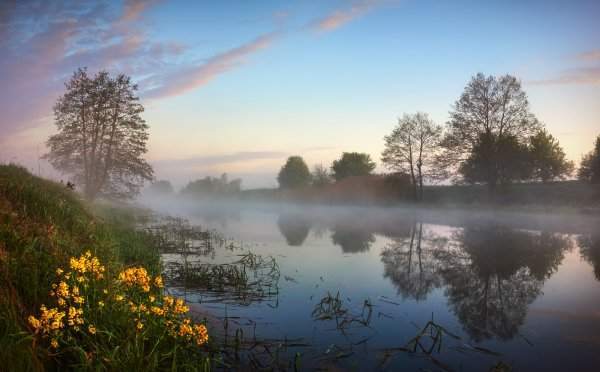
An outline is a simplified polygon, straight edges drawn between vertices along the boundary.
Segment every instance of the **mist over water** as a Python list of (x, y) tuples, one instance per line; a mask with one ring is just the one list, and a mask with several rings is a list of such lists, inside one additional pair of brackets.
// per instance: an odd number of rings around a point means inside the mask
[[(565, 370), (577, 365), (579, 370), (596, 370), (600, 363), (597, 351), (600, 344), (600, 242), (598, 218), (587, 216), (460, 210), (335, 206), (311, 206), (290, 204), (207, 200), (200, 202), (175, 198), (146, 198), (141, 202), (160, 213), (187, 218), (192, 224), (215, 230), (240, 243), (241, 251), (219, 249), (198, 260), (205, 262), (231, 262), (242, 250), (276, 258), (281, 271), (278, 298), (241, 304), (212, 302), (204, 291), (188, 287), (171, 289), (198, 309), (218, 317), (237, 317), (236, 326), (265, 338), (302, 340), (312, 345), (306, 355), (321, 355), (328, 350), (342, 350), (349, 355), (338, 362), (343, 368), (358, 367), (361, 371), (379, 367), (386, 349), (404, 347), (431, 319), (461, 339), (447, 338), (435, 358), (450, 370), (487, 370), (501, 360), (518, 370)], [(365, 300), (372, 304), (373, 311), (368, 327), (355, 323), (341, 331), (334, 321), (314, 318), (315, 307), (328, 293), (341, 299), (349, 314), (363, 317)], [(384, 370), (439, 368), (431, 359), (408, 353), (395, 353), (385, 360)]]

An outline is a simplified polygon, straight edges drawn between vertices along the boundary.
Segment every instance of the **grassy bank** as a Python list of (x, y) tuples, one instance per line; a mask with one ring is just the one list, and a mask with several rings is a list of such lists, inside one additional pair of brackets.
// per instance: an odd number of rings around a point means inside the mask
[(60, 184), (37, 178), (19, 166), (1, 165), (0, 170), (0, 277), (3, 284), (0, 291), (0, 369), (27, 371), (70, 369), (131, 369), (163, 370), (167, 369), (204, 370), (209, 368), (207, 355), (199, 345), (207, 341), (199, 338), (202, 325), (195, 324), (186, 318), (186, 306), (165, 295), (160, 282), (160, 258), (149, 234), (133, 229), (133, 217), (126, 212), (106, 206), (101, 207), (86, 205), (77, 195)]

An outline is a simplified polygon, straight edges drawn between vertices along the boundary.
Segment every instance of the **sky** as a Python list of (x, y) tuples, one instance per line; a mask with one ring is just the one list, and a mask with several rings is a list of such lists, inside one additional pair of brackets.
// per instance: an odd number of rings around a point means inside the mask
[(0, 0), (0, 162), (18, 162), (47, 177), (60, 177), (48, 164), (37, 159), (46, 152), (45, 140), (55, 132), (51, 106), (64, 91), (64, 84), (78, 67), (128, 74), (137, 84), (150, 134), (147, 157), (158, 179), (167, 179), (179, 187), (194, 179), (228, 173), (230, 178), (242, 177), (244, 188), (276, 186), (276, 174), (289, 155), (302, 155), (310, 167), (318, 163), (327, 166), (344, 151), (368, 152), (378, 164), (377, 171), (385, 171), (380, 162), (383, 140), (403, 113), (426, 112), (439, 124), (446, 124), (451, 108), (472, 76), (479, 72), (491, 75), (513, 74), (520, 79), (534, 113), (561, 143), (569, 159), (577, 162), (590, 150), (600, 128), (600, 0), (490, 1), (403, 0), (235, 1), (132, 0), (118, 1), (22, 1)]

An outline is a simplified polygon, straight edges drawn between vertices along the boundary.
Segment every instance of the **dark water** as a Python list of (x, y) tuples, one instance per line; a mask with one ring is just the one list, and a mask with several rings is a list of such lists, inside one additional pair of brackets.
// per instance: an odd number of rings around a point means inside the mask
[[(301, 339), (312, 347), (300, 351), (308, 361), (303, 366), (334, 366), (342, 370), (447, 370), (486, 371), (501, 361), (516, 371), (542, 370), (549, 371), (600, 371), (600, 225), (593, 218), (457, 212), (415, 211), (396, 209), (274, 207), (268, 208), (211, 208), (189, 207), (177, 212), (197, 224), (215, 229), (243, 244), (243, 250), (277, 258), (280, 267), (279, 294), (273, 299), (241, 305), (204, 302), (210, 297), (190, 287), (178, 292), (198, 308), (218, 316), (239, 317), (235, 326), (250, 328), (262, 338)], [(405, 347), (431, 319), (447, 331), (430, 355), (418, 347), (416, 353), (388, 349)], [(365, 300), (370, 304), (371, 314), (367, 322), (353, 321), (338, 327), (340, 319), (319, 319), (312, 311), (328, 292), (342, 301), (346, 320), (366, 319)], [(208, 262), (229, 262), (240, 252), (218, 249), (200, 260)], [(420, 340), (425, 349), (432, 345), (432, 338)]]

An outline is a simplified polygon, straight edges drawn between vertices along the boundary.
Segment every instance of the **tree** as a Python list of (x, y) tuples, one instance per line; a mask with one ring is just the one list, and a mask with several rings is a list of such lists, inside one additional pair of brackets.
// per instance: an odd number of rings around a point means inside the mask
[(173, 194), (174, 190), (174, 189), (171, 183), (167, 180), (159, 180), (157, 181), (152, 183), (148, 188), (148, 193), (156, 195), (169, 195)]
[(492, 134), (482, 134), (479, 140), (472, 150), (468, 158), (460, 165), (459, 170), (466, 182), (473, 183), (487, 183), (491, 185), (499, 184), (505, 186), (515, 180), (525, 180), (530, 178), (531, 172), (531, 167), (530, 158), (527, 146), (518, 142), (514, 136), (506, 136), (499, 138)]
[(580, 180), (588, 182), (594, 184), (600, 184), (600, 136), (598, 136), (596, 140), (595, 147), (593, 151), (584, 156), (581, 162), (580, 167), (578, 171), (578, 177)]
[(428, 116), (427, 113), (418, 113), (411, 115), (405, 114), (398, 121), (398, 125), (395, 127), (390, 135), (384, 137), (385, 143), (385, 148), (382, 154), (382, 161), (388, 168), (398, 172), (404, 172), (410, 174), (412, 181), (414, 197), (417, 200), (422, 200), (423, 196), (423, 178), (433, 178), (435, 174), (434, 160), (438, 150), (442, 130), (441, 126), (436, 125)]
[(281, 188), (295, 188), (308, 186), (311, 181), (311, 175), (308, 167), (301, 156), (292, 156), (287, 159), (285, 165), (281, 169), (278, 175), (277, 179)]
[(574, 167), (573, 162), (566, 160), (565, 154), (558, 141), (549, 133), (544, 128), (534, 135), (530, 137), (529, 150), (530, 154), (532, 177), (545, 183), (558, 178), (563, 179), (572, 174)]
[(331, 176), (327, 168), (322, 165), (323, 164), (319, 164), (314, 166), (312, 174), (312, 182), (313, 186), (320, 187), (326, 186), (327, 185), (331, 183)]
[(147, 152), (146, 143), (148, 139), (147, 125), (140, 115), (144, 110), (136, 94), (137, 86), (133, 84), (128, 76), (122, 74), (112, 77), (105, 71), (101, 71), (93, 77), (89, 77), (86, 69), (78, 69), (66, 85), (66, 92), (57, 101), (54, 107), (55, 124), (59, 132), (48, 139), (49, 153), (45, 156), (56, 169), (72, 175), (75, 182), (82, 185), (84, 195), (89, 201), (101, 196), (121, 198), (130, 197), (138, 193), (144, 182), (153, 179), (153, 169), (142, 157)]
[(337, 182), (338, 181), (344, 178), (352, 176), (362, 176), (369, 175), (375, 168), (375, 163), (371, 161), (370, 155), (364, 153), (350, 152), (352, 153), (344, 152), (339, 160), (335, 160), (332, 165), (333, 176)]
[(209, 196), (230, 196), (239, 193), (241, 189), (241, 179), (234, 179), (229, 181), (226, 172), (219, 177), (213, 177), (207, 176), (202, 179), (195, 180), (190, 182), (181, 190), (180, 194), (186, 196), (198, 197)]
[(484, 181), (493, 190), (501, 177), (495, 172), (506, 167), (508, 160), (502, 157), (500, 152), (496, 152), (495, 144), (505, 143), (507, 136), (521, 144), (526, 143), (529, 137), (535, 133), (541, 128), (541, 124), (530, 111), (526, 94), (521, 88), (521, 84), (515, 77), (508, 75), (499, 77), (489, 76), (479, 73), (471, 79), (465, 88), (461, 96), (455, 103), (448, 122), (446, 134), (442, 143), (445, 151), (438, 159), (439, 164), (446, 167), (461, 166), (471, 157), (474, 149), (485, 145), (491, 147), (484, 152), (493, 155), (495, 160), (484, 165), (490, 168), (482, 172), (488, 177)]

